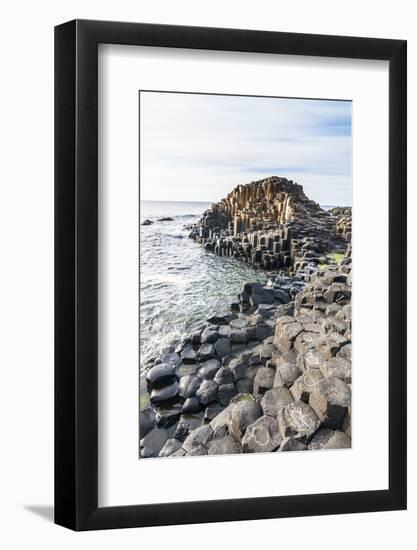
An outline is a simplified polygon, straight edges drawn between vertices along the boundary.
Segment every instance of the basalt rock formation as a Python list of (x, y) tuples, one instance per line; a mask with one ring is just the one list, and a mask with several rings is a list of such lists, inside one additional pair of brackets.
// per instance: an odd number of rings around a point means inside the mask
[(140, 456), (144, 458), (263, 452), (279, 452), (347, 448), (351, 446), (351, 208), (337, 208), (327, 212), (305, 196), (301, 186), (282, 178), (273, 177), (236, 188), (224, 199), (210, 208), (196, 225), (190, 228), (191, 236), (208, 250), (220, 255), (234, 256), (267, 270), (276, 269), (263, 284), (247, 282), (228, 310), (212, 313), (196, 331), (183, 337), (182, 341), (154, 361), (145, 377), (151, 406), (140, 412)]
[(270, 177), (265, 179), (236, 187), (229, 195), (206, 211), (200, 221), (190, 228), (190, 237), (202, 244), (206, 250), (222, 256), (233, 256), (268, 270), (275, 270), (281, 268), (292, 268), (296, 270), (312, 263), (320, 264), (322, 254), (328, 251), (342, 252), (346, 251), (346, 243), (350, 238), (350, 218), (348, 212), (343, 211), (327, 212), (305, 195), (302, 186), (284, 178)]

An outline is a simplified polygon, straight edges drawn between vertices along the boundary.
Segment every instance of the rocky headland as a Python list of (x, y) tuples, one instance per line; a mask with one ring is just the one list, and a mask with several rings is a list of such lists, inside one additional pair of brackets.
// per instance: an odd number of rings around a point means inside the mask
[(305, 195), (301, 186), (284, 178), (273, 177), (237, 187), (224, 199), (213, 205), (194, 226), (189, 227), (190, 237), (200, 243), (208, 253), (235, 257), (266, 271), (264, 284), (248, 282), (226, 311), (214, 312), (194, 333), (185, 335), (180, 343), (153, 361), (145, 375), (150, 405), (140, 412), (140, 456), (144, 458), (221, 454), (347, 448), (351, 446), (351, 208), (337, 208), (326, 212)]

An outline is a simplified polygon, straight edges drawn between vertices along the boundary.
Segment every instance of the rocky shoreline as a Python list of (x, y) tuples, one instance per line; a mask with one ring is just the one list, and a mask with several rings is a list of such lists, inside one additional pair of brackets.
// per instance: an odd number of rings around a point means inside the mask
[(247, 282), (228, 311), (214, 312), (194, 333), (185, 335), (182, 341), (153, 362), (145, 377), (151, 405), (140, 412), (140, 454), (142, 458), (344, 448), (351, 447), (351, 212), (349, 208), (339, 208), (326, 212), (305, 196), (301, 186), (284, 179), (275, 177), (238, 187), (222, 201), (213, 205), (196, 225), (189, 228), (190, 236), (211, 252), (235, 257), (268, 271), (264, 284)]

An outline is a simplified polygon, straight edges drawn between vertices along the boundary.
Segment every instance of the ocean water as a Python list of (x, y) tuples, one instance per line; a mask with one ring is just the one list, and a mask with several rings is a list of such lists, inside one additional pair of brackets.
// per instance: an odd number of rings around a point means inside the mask
[[(266, 277), (264, 272), (252, 268), (233, 258), (224, 258), (204, 251), (201, 246), (189, 238), (184, 226), (197, 222), (205, 210), (209, 208), (212, 203), (140, 201), (141, 223), (146, 219), (154, 221), (152, 225), (140, 227), (140, 362), (142, 375), (148, 360), (158, 356), (167, 347), (178, 342), (185, 333), (194, 329), (205, 320), (210, 312), (223, 309), (228, 309), (242, 288), (244, 283), (250, 281), (264, 281)], [(172, 217), (173, 221), (156, 221), (162, 217)]]

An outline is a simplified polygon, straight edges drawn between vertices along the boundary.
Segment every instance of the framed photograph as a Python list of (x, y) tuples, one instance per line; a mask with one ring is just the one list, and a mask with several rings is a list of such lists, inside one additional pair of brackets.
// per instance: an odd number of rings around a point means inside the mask
[(86, 530), (406, 509), (406, 41), (396, 40), (76, 20), (55, 28), (55, 522), (75, 530)]

